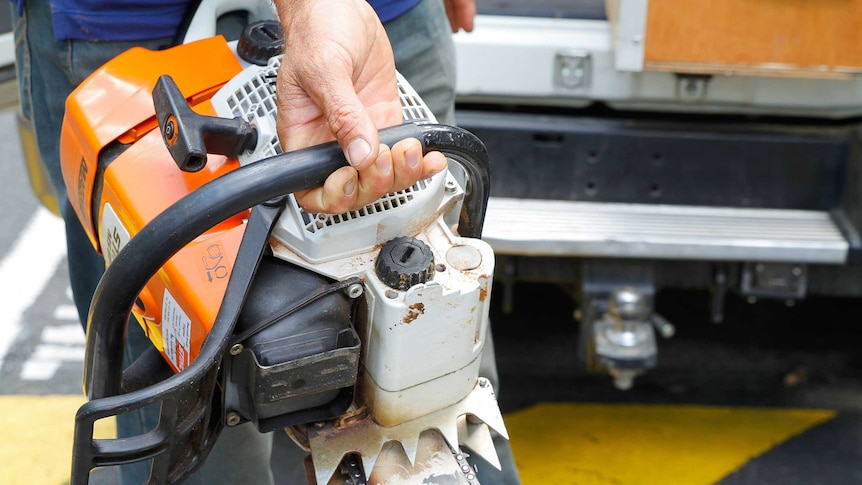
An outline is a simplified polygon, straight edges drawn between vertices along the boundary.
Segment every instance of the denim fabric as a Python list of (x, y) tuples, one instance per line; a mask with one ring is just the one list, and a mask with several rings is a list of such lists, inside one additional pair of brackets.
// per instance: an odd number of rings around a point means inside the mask
[(455, 49), (448, 20), (441, 0), (424, 0), (400, 17), (384, 25), (392, 46), (397, 69), (417, 92), (441, 124), (455, 125), (454, 109), (456, 72), (455, 67)]
[(100, 255), (95, 252), (67, 201), (66, 190), (61, 173), (59, 155), (59, 141), (66, 97), (84, 79), (107, 60), (135, 45), (156, 48), (165, 44), (169, 39), (158, 39), (140, 43), (123, 42), (111, 43), (95, 43), (69, 40), (55, 41), (51, 22), (48, 0), (33, 0), (27, 2), (20, 18), (13, 9), (16, 62), (22, 115), (31, 122), (35, 132), (41, 158), (58, 199), (58, 204), (66, 224), (69, 271), (74, 298), (82, 322), (86, 320), (90, 299), (104, 269), (104, 263)]

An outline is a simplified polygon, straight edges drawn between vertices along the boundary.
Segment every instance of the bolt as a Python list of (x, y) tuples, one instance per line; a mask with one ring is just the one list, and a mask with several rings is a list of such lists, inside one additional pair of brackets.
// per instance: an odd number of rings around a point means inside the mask
[(792, 299), (788, 299), (784, 301), (786, 307), (794, 307), (796, 304), (796, 300)]
[(240, 354), (244, 349), (243, 345), (239, 343), (232, 345), (229, 351), (231, 355), (235, 356)]
[(750, 296), (748, 297), (747, 298), (747, 302), (750, 304), (754, 304), (758, 301), (756, 296)]
[(241, 416), (236, 412), (229, 412), (226, 417), (226, 425), (230, 427), (233, 427), (237, 425), (241, 422)]
[(174, 138), (175, 134), (175, 125), (173, 120), (171, 119), (172, 120), (168, 120), (165, 126), (165, 138), (170, 139)]
[(755, 270), (759, 273), (763, 272), (765, 268), (763, 264), (757, 264), (755, 268)]
[(363, 294), (364, 290), (362, 284), (358, 283), (353, 283), (348, 287), (347, 291), (347, 295), (352, 299), (359, 298)]
[(457, 187), (457, 183), (452, 179), (447, 179), (445, 183), (445, 191), (448, 192), (453, 192), (455, 191)]
[(802, 275), (802, 268), (797, 266), (794, 266), (791, 271), (794, 276), (798, 276), (797, 277)]

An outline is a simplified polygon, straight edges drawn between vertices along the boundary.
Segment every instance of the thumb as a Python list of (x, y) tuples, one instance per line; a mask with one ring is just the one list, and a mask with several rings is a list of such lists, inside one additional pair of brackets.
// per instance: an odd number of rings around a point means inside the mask
[(340, 145), (350, 165), (357, 169), (363, 169), (369, 166), (377, 157), (379, 142), (377, 129), (368, 112), (356, 93), (352, 82), (348, 80), (331, 84), (319, 92), (320, 99), (319, 104), (331, 132)]

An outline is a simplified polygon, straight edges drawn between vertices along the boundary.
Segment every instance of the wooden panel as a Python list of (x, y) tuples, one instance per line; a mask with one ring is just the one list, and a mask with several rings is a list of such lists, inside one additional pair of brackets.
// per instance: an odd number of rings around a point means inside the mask
[(732, 74), (736, 73), (820, 77), (848, 77), (853, 73), (862, 72), (862, 0), (649, 0), (645, 40), (644, 63), (646, 70)]

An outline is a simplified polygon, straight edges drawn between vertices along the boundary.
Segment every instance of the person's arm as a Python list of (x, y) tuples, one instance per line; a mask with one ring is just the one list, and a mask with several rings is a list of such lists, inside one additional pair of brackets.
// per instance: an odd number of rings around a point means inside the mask
[(352, 167), (344, 167), (331, 175), (322, 187), (296, 194), (297, 200), (304, 209), (310, 212), (340, 213), (366, 205), (387, 193), (404, 189), (417, 181), (445, 168), (446, 160), (442, 154), (434, 152), (422, 157), (419, 140), (409, 139), (388, 147), (379, 143), (377, 129), (402, 123), (402, 112), (397, 89), (393, 53), (384, 29), (374, 11), (365, 0), (275, 0), (285, 33), (285, 49), (277, 85), (278, 118), (277, 127), (283, 150), (289, 151), (337, 139)]

